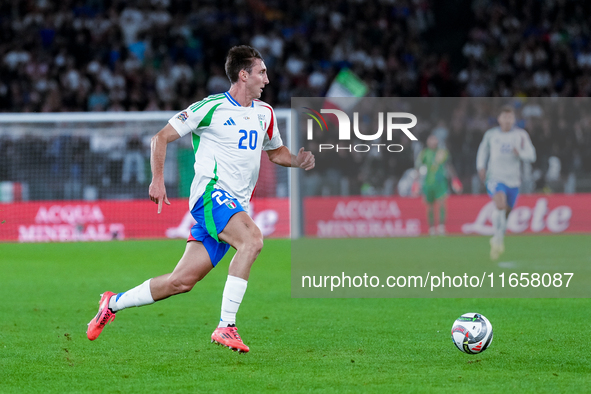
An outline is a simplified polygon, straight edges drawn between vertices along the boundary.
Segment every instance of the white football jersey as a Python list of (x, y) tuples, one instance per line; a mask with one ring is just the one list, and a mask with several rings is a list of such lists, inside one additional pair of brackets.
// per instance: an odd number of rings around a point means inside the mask
[[(528, 133), (523, 129), (514, 127), (513, 129), (507, 132), (503, 132), (500, 127), (495, 127), (490, 129), (484, 134), (483, 139), (478, 149), (476, 161), (478, 170), (487, 168), (487, 181), (494, 181), (505, 184), (509, 187), (519, 187), (521, 183), (521, 161), (532, 162), (536, 161), (536, 153)], [(520, 156), (516, 156), (513, 150), (515, 148), (518, 152)]]
[(277, 125), (275, 114), (271, 106), (261, 100), (253, 100), (251, 107), (243, 107), (227, 92), (221, 94), (213, 95), (191, 105), (171, 118), (169, 122), (181, 137), (192, 132), (192, 141), (195, 154), (195, 176), (191, 186), (189, 203), (191, 210), (208, 186), (226, 191), (236, 198), (248, 213), (249, 205), (259, 174), (261, 151), (277, 149), (283, 145)]

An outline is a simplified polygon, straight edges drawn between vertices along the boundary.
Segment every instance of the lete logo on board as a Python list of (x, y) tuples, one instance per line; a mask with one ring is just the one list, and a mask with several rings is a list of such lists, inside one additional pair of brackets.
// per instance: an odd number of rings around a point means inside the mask
[[(507, 222), (507, 229), (514, 233), (521, 233), (529, 229), (533, 232), (540, 232), (546, 228), (553, 233), (559, 233), (564, 231), (569, 227), (572, 214), (572, 208), (564, 205), (558, 206), (551, 210), (548, 209), (548, 199), (539, 197), (533, 209), (527, 206), (518, 206), (510, 212)], [(462, 225), (462, 232), (466, 234), (475, 233), (485, 235), (494, 235), (494, 230), (492, 224), (492, 214), (495, 208), (494, 202), (490, 201), (479, 212), (474, 222)]]

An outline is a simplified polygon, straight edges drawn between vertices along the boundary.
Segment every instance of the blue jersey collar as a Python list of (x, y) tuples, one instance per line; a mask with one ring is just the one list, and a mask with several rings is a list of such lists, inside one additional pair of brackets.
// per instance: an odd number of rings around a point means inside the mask
[[(241, 107), (241, 105), (233, 98), (229, 92), (230, 91), (228, 91), (224, 93), (224, 94), (229, 101), (235, 106)], [(254, 100), (252, 100), (251, 105), (251, 107), (254, 107)]]

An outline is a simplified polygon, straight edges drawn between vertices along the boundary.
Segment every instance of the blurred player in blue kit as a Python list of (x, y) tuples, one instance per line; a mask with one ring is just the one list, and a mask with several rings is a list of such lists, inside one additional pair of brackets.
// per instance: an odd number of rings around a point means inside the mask
[(516, 118), (514, 110), (511, 106), (503, 106), (497, 119), (499, 126), (487, 130), (478, 149), (476, 161), (479, 177), (485, 183), (488, 194), (492, 197), (495, 207), (492, 217), (494, 234), (490, 241), (490, 258), (496, 260), (504, 251), (504, 236), (506, 229), (508, 216), (515, 204), (518, 196), (521, 183), (521, 162), (534, 162), (536, 158), (536, 153), (528, 133), (524, 130), (515, 126)]

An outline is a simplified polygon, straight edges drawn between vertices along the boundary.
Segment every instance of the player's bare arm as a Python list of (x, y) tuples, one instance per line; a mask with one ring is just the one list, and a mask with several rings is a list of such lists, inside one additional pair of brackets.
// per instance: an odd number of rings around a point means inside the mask
[(519, 149), (515, 147), (513, 149), (514, 154), (520, 159), (525, 162), (529, 162), (531, 163), (536, 161), (536, 152), (530, 139), (528, 134), (526, 134), (521, 136), (520, 144)]
[(266, 151), (271, 162), (286, 167), (294, 167), (301, 168), (307, 171), (313, 169), (315, 165), (315, 158), (313, 154), (309, 151), (305, 151), (303, 147), (298, 152), (297, 156), (292, 154), (287, 147), (281, 146), (280, 148), (273, 150)]
[(486, 132), (478, 148), (477, 155), (477, 169), (478, 175), (482, 182), (486, 182), (486, 169), (488, 161), (490, 155), (489, 134)]
[(480, 178), (482, 182), (485, 182), (486, 178), (486, 169), (484, 168), (482, 168), (478, 170), (479, 179)]
[(151, 200), (158, 204), (158, 214), (160, 214), (162, 209), (162, 203), (170, 204), (167, 198), (163, 173), (167, 144), (174, 141), (180, 137), (176, 130), (168, 123), (164, 128), (159, 131), (151, 140), (151, 157), (150, 159), (152, 175), (152, 181), (149, 187), (149, 195)]

